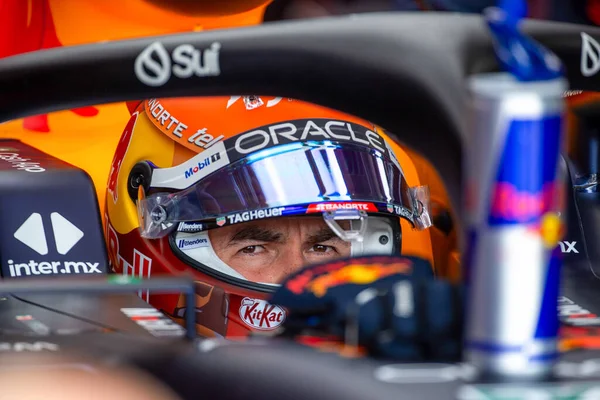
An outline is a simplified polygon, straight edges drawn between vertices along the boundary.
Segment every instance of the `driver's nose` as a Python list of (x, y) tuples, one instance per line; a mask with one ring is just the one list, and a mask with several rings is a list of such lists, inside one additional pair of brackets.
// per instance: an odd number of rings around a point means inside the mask
[(282, 266), (276, 270), (275, 274), (274, 279), (277, 284), (281, 283), (286, 277), (295, 272), (301, 269), (305, 266), (309, 264), (308, 259), (307, 261), (300, 249), (295, 249), (290, 246), (284, 253), (281, 258), (279, 265)]

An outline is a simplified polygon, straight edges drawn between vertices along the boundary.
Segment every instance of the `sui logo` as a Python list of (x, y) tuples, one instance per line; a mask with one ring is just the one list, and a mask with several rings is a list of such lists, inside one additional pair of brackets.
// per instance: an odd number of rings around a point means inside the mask
[(488, 222), (490, 226), (533, 223), (538, 223), (544, 214), (558, 209), (562, 200), (562, 187), (556, 179), (561, 141), (561, 116), (553, 116), (538, 120), (515, 120), (511, 122), (499, 164), (495, 183), (492, 187)]

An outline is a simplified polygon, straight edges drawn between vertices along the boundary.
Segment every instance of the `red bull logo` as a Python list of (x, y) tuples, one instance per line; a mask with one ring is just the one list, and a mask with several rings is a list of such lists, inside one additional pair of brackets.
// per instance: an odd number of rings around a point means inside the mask
[(544, 214), (558, 206), (559, 192), (558, 187), (555, 182), (550, 182), (545, 184), (540, 192), (520, 191), (512, 184), (507, 182), (500, 182), (495, 185), (494, 192), (491, 203), (490, 220), (495, 222), (512, 223), (526, 223), (539, 221)]
[(505, 225), (539, 223), (543, 215), (548, 212), (561, 210), (562, 202), (561, 191), (562, 187), (561, 180), (562, 176), (557, 175), (561, 138), (561, 118), (558, 114), (539, 120), (511, 120), (503, 148), (497, 167), (495, 180), (492, 184), (492, 194), (488, 224), (493, 225)]
[[(119, 236), (111, 224), (107, 222), (105, 230), (109, 260), (113, 271), (128, 276), (143, 278), (150, 278), (152, 267), (152, 259), (135, 248), (128, 248), (128, 253), (133, 252), (133, 257), (129, 258), (132, 262), (127, 261), (122, 255), (124, 252), (119, 243)], [(146, 301), (149, 301), (150, 292), (146, 289), (145, 294), (138, 290), (138, 295)]]

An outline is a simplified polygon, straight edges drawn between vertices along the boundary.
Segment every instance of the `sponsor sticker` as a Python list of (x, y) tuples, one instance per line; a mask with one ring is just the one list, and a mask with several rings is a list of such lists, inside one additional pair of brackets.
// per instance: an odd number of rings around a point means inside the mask
[(193, 144), (197, 147), (206, 150), (224, 138), (224, 135), (215, 136), (208, 132), (206, 127), (199, 129), (194, 133), (190, 134), (188, 124), (186, 124), (168, 110), (159, 100), (154, 98), (146, 101), (146, 114), (154, 121), (155, 125), (165, 132), (173, 135), (179, 138), (184, 138), (189, 143)]
[(188, 142), (195, 144), (195, 145), (204, 149), (207, 149), (224, 138), (224, 135), (219, 135), (221, 136), (216, 137), (206, 132), (208, 128), (203, 128), (198, 130), (192, 135), (188, 138)]
[(184, 189), (189, 187), (203, 178), (225, 166), (230, 164), (230, 160), (225, 150), (224, 142), (218, 142), (209, 149), (198, 154), (180, 165), (168, 168), (158, 168), (153, 171), (151, 183), (151, 187), (160, 187), (178, 189)]
[(38, 275), (76, 274), (102, 274), (98, 262), (64, 261), (42, 261), (42, 262), (31, 260), (25, 263), (16, 263), (12, 260), (8, 260), (8, 264), (11, 277), (16, 277)]
[(243, 100), (246, 110), (252, 110), (257, 108), (263, 105), (264, 103), (262, 99), (259, 96), (253, 95), (250, 96), (245, 96), (244, 95)]
[(154, 336), (159, 337), (179, 337), (184, 335), (185, 331), (181, 326), (174, 322), (159, 311), (152, 308), (121, 308), (121, 311), (130, 319), (146, 330)]
[[(18, 277), (44, 275), (73, 274), (102, 274), (100, 262), (78, 261), (56, 261), (33, 259), (23, 262), (7, 259), (8, 272), (11, 277)], [(47, 256), (49, 253), (48, 240), (41, 213), (31, 213), (27, 219), (18, 227), (13, 236), (18, 242), (42, 256)], [(56, 252), (61, 255), (66, 255), (86, 235), (80, 229), (58, 212), (52, 212), (50, 216)]]
[(390, 211), (390, 205), (393, 210), (391, 211), (390, 212), (397, 215), (408, 219), (412, 221), (413, 221), (414, 216), (412, 212), (406, 208), (397, 205), (389, 204), (387, 208), (389, 212), (389, 209)]
[(193, 249), (203, 247), (208, 247), (210, 244), (208, 238), (203, 233), (201, 237), (196, 237), (178, 238), (176, 242), (179, 249), (184, 250)]
[(218, 162), (221, 158), (220, 153), (216, 153), (200, 161), (195, 165), (184, 172), (185, 180), (193, 176), (197, 173), (208, 167), (213, 163)]
[[(283, 211), (285, 210), (285, 207), (277, 207), (275, 208), (265, 209), (249, 211), (228, 215), (227, 217), (229, 224), (233, 224), (266, 218), (273, 217), (281, 216)], [(219, 225), (219, 221), (217, 219), (217, 225), (221, 226), (223, 225)]]
[(232, 160), (241, 158), (250, 153), (278, 145), (311, 140), (321, 141), (328, 140), (358, 144), (373, 148), (387, 155), (388, 154), (384, 139), (377, 133), (361, 125), (344, 121), (323, 119), (304, 119), (290, 121), (262, 127), (239, 135), (226, 141), (227, 150)]
[(174, 76), (181, 79), (187, 79), (194, 76), (199, 77), (216, 76), (220, 76), (220, 56), (221, 44), (218, 42), (213, 42), (207, 49), (196, 49), (192, 44), (183, 44), (176, 47), (170, 54), (161, 42), (157, 41), (152, 43), (143, 50), (137, 57), (134, 64), (134, 71), (137, 78), (144, 84), (148, 86), (157, 87), (163, 86)]
[(201, 231), (205, 228), (204, 227), (202, 223), (188, 222), (180, 222), (177, 229), (180, 232), (188, 232), (193, 233)]
[(310, 204), (307, 209), (306, 213), (314, 213), (332, 211), (343, 209), (357, 210), (371, 212), (377, 212), (378, 210), (376, 206), (372, 203), (360, 202), (330, 202), (328, 203), (324, 203)]
[(285, 320), (286, 314), (284, 309), (278, 306), (270, 304), (267, 301), (246, 297), (242, 299), (239, 313), (242, 320), (245, 324), (255, 329), (262, 330), (273, 330), (280, 326)]
[(146, 113), (151, 118), (168, 132), (178, 137), (183, 137), (183, 133), (188, 127), (188, 126), (169, 113), (161, 103), (160, 101), (154, 98), (147, 101), (146, 106)]

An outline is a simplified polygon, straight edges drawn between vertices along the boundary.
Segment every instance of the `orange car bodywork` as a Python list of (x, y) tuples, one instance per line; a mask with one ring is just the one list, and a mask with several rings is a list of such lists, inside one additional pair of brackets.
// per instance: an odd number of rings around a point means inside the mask
[[(92, 2), (77, 0), (0, 0), (0, 58), (20, 53), (55, 47), (198, 30), (255, 25), (261, 22), (267, 5), (272, 0), (248, 0), (254, 8), (232, 15), (225, 1), (223, 10), (210, 9), (211, 15), (207, 16), (197, 12), (187, 15), (157, 5), (168, 1), (152, 0), (105, 0)], [(130, 117), (130, 111), (124, 102), (59, 112), (11, 121), (0, 125), (0, 138), (16, 138), (39, 149), (85, 170), (91, 177), (96, 188), (102, 216), (104, 211), (107, 182), (112, 159), (120, 137)], [(423, 257), (433, 262), (438, 275), (458, 279), (460, 275), (459, 256), (456, 250), (456, 233), (446, 235), (434, 229), (430, 229), (414, 243), (403, 243), (405, 254)], [(427, 160), (403, 147), (404, 152), (410, 156), (403, 165), (409, 185), (426, 184), (430, 186), (432, 200), (438, 207), (449, 208), (447, 195), (439, 175)], [(238, 7), (244, 1), (238, 0), (231, 3)]]

